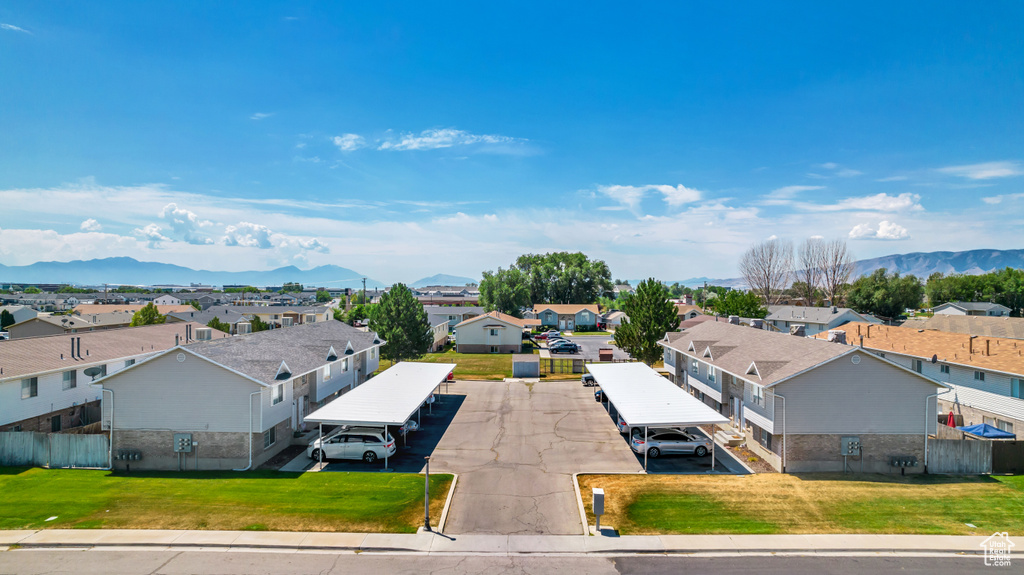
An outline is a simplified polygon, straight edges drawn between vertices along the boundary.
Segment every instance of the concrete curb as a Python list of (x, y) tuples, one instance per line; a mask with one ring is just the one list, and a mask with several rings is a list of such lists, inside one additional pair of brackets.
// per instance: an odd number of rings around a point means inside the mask
[(452, 473), (453, 477), (447, 496), (438, 525), (438, 531), (443, 533), (453, 498), (458, 478), (458, 474)]

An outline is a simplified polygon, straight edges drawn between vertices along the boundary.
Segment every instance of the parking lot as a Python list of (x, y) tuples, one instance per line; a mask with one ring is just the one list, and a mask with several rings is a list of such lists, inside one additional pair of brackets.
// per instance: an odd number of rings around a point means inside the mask
[(612, 336), (606, 335), (597, 336), (577, 335), (565, 336), (565, 337), (580, 346), (580, 352), (575, 354), (560, 353), (550, 355), (554, 358), (564, 358), (583, 359), (597, 361), (599, 358), (598, 350), (602, 348), (609, 348), (613, 349), (613, 359), (620, 360), (627, 360), (631, 358), (626, 352), (620, 349), (612, 343)]

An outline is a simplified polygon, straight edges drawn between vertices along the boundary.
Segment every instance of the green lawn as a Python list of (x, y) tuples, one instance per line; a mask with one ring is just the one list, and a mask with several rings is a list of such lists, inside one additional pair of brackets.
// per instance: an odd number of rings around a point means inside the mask
[[(423, 520), (423, 475), (371, 472), (359, 473), (285, 473), (272, 471), (168, 473), (138, 472), (128, 474), (89, 470), (53, 470), (37, 468), (0, 468), (0, 529), (77, 528), (186, 529), (367, 532), (414, 532)], [(434, 522), (440, 517), (452, 475), (431, 475), (431, 512)]]
[(589, 515), (591, 487), (604, 487), (606, 495), (606, 514), (601, 521), (617, 527), (623, 534), (864, 533), (935, 534), (983, 535), (997, 531), (1024, 532), (1024, 477), (979, 477), (856, 475), (809, 474), (805, 475), (764, 474), (749, 476), (673, 476), (643, 475), (579, 476), (580, 486)]

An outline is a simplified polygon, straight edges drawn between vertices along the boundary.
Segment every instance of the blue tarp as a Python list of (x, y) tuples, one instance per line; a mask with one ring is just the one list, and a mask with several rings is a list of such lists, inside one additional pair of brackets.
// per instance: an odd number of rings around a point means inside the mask
[(1015, 434), (1001, 430), (989, 424), (984, 423), (971, 426), (958, 427), (957, 429), (976, 436), (995, 439), (1015, 439)]

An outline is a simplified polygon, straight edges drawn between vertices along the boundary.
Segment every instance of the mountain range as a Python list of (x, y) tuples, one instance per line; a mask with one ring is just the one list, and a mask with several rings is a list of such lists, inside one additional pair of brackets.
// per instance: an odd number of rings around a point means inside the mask
[(445, 274), (438, 274), (424, 278), (410, 284), (410, 287), (419, 288), (429, 286), (464, 286), (468, 284), (479, 284), (478, 280), (472, 278), (461, 276), (457, 276)]
[[(904, 254), (896, 254), (856, 261), (852, 277), (856, 278), (882, 268), (892, 271), (898, 271), (903, 275), (912, 274), (923, 280), (933, 273), (977, 275), (1010, 267), (1015, 268), (1024, 268), (1024, 249), (1001, 250), (991, 249), (979, 249), (956, 252), (945, 251), (931, 252), (919, 252)], [(746, 282), (741, 278), (715, 279), (701, 277), (682, 280), (677, 283), (690, 287), (698, 287), (704, 284), (731, 287), (746, 287)], [(675, 283), (669, 280), (668, 284)]]
[[(310, 286), (323, 287), (362, 288), (363, 275), (350, 269), (333, 265), (320, 266), (307, 270), (301, 270), (293, 265), (266, 271), (249, 271), (233, 272), (198, 270), (171, 264), (152, 262), (141, 262), (129, 257), (114, 257), (84, 261), (79, 260), (68, 262), (39, 262), (25, 266), (7, 266), (0, 264), (0, 282), (21, 284), (46, 283), (66, 283), (78, 285), (122, 284), (127, 285), (188, 285), (192, 283), (220, 286), (229, 285), (279, 286), (287, 282), (296, 282)], [(382, 282), (368, 278), (365, 286), (376, 288), (385, 286)]]

